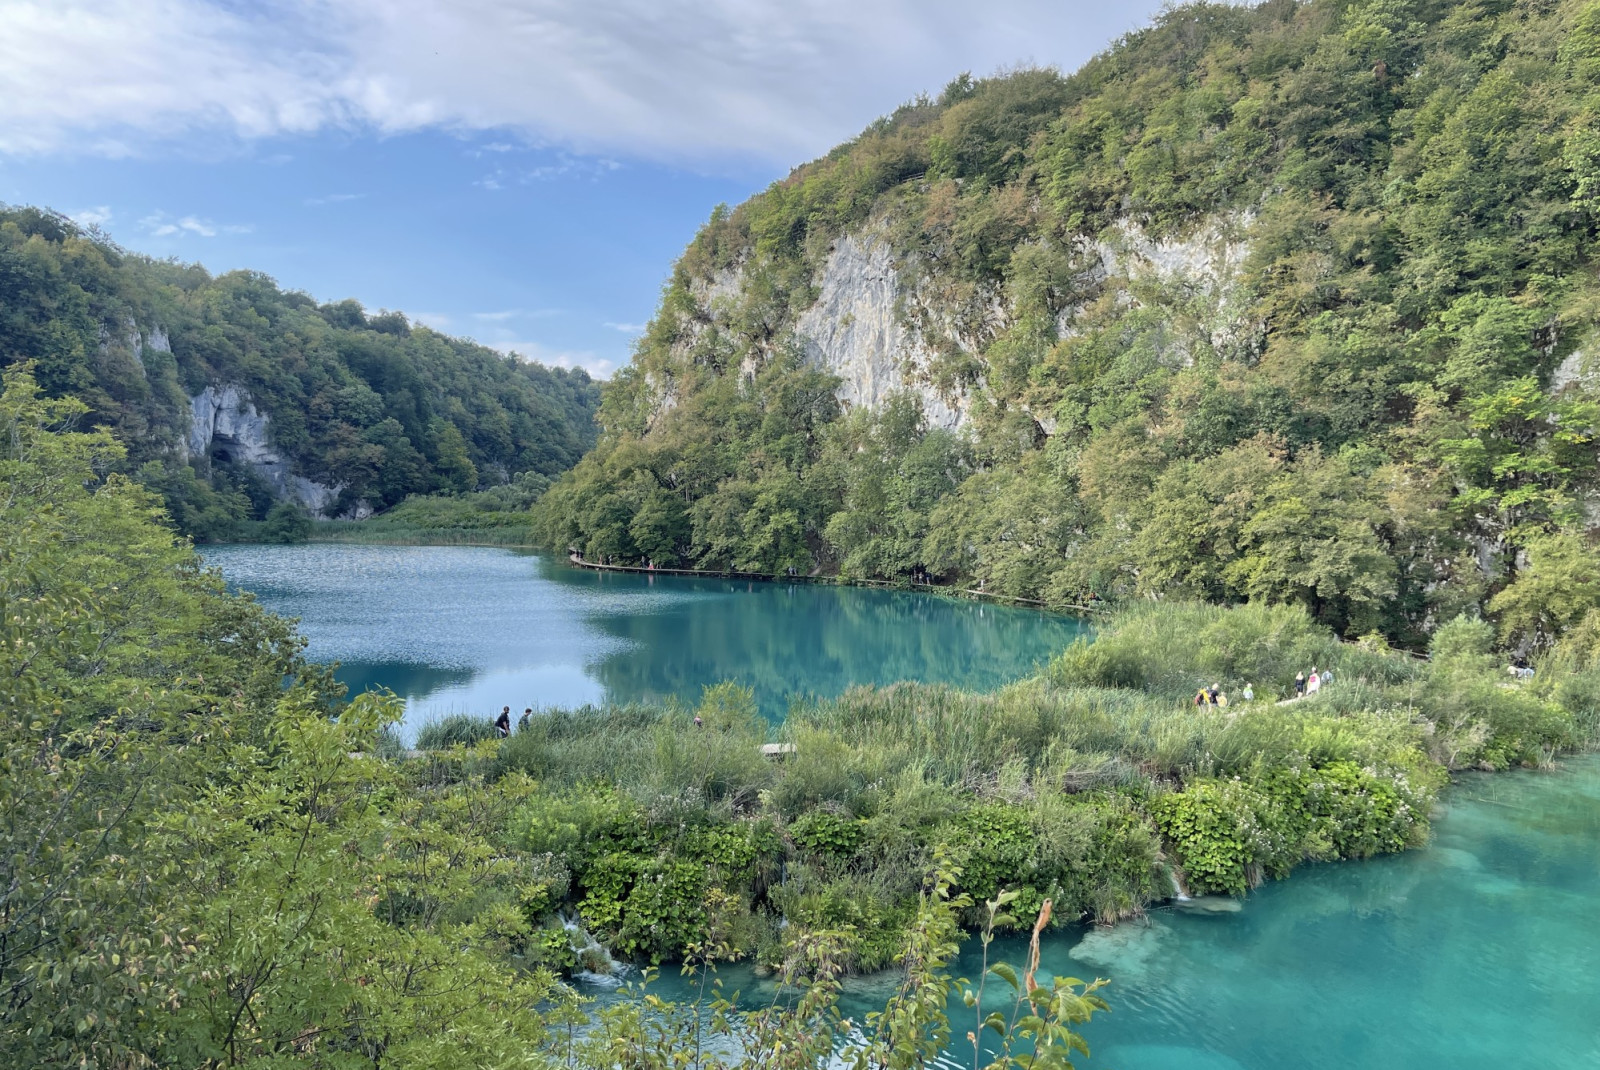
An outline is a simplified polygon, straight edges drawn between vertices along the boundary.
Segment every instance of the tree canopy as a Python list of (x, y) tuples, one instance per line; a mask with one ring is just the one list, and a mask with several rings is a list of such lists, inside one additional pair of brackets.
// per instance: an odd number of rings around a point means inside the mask
[(0, 208), (0, 367), (31, 361), (38, 384), (51, 397), (75, 396), (85, 404), (84, 421), (112, 429), (127, 448), (126, 468), (163, 496), (180, 529), (202, 538), (224, 536), (239, 519), (264, 519), (275, 495), (254, 469), (218, 452), (183, 463), (177, 447), (189, 434), (189, 400), (208, 386), (235, 384), (268, 416), (271, 443), (297, 475), (343, 490), (332, 511), (341, 512), (360, 501), (381, 510), (414, 494), (455, 493), (504, 484), (525, 471), (551, 477), (571, 467), (594, 442), (598, 388), (583, 371), (549, 368), (412, 324), (399, 313), (370, 314), (351, 300), (320, 305), (258, 273), (239, 271), (213, 277), (199, 267), (137, 256), (53, 213), (33, 208)]

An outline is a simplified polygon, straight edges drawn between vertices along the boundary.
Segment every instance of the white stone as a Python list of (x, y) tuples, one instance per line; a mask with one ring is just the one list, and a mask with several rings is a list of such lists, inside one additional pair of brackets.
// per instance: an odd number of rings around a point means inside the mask
[(838, 397), (848, 406), (880, 409), (894, 392), (909, 391), (919, 398), (930, 426), (954, 430), (966, 419), (967, 397), (944, 398), (928, 381), (927, 370), (935, 356), (917, 332), (906, 329), (901, 313), (902, 286), (891, 247), (885, 238), (869, 231), (859, 235), (846, 235), (837, 242), (823, 269), (817, 301), (799, 317), (795, 332), (811, 361), (842, 379)]
[(1594, 377), (1590, 362), (1582, 351), (1574, 351), (1554, 370), (1550, 385), (1550, 393), (1556, 393), (1573, 384), (1584, 386), (1593, 385)]

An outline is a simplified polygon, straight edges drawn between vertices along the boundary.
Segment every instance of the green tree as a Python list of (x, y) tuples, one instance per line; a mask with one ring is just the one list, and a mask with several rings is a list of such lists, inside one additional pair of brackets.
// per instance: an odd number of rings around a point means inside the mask
[(1568, 629), (1578, 624), (1592, 609), (1600, 608), (1600, 562), (1582, 537), (1568, 531), (1531, 539), (1527, 547), (1528, 563), (1511, 583), (1489, 600), (1488, 609), (1499, 617), (1501, 633), (1507, 643), (1525, 649), (1546, 648)]

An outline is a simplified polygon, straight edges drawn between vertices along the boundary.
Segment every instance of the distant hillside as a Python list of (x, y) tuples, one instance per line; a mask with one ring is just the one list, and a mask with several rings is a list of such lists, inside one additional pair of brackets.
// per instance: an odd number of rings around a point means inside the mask
[(52, 395), (76, 395), (91, 406), (87, 421), (111, 427), (129, 448), (131, 471), (164, 493), (179, 527), (201, 538), (226, 537), (239, 520), (258, 519), (278, 500), (298, 500), (318, 516), (359, 516), (394, 505), (413, 493), (460, 492), (506, 484), (525, 472), (551, 477), (571, 467), (594, 442), (598, 387), (585, 372), (546, 368), (411, 324), (399, 313), (368, 315), (354, 300), (322, 305), (251, 271), (212, 277), (203, 268), (134, 255), (46, 210), (0, 207), (0, 366), (32, 360), (41, 386)]
[(736, 209), (719, 208), (682, 258), (634, 362), (605, 389), (600, 446), (543, 499), (547, 538), (616, 560), (777, 572), (793, 567), (891, 579), (924, 576), (1062, 604), (1093, 596), (1295, 601), (1347, 636), (1376, 632), (1411, 643), (1459, 612), (1497, 611), (1517, 644), (1544, 641), (1583, 608), (1506, 607), (1511, 581), (1589, 557), (1579, 542), (1596, 515), (1600, 412), (1586, 361), (1600, 304), (1595, 251), (1600, 197), (1600, 5), (1593, 0), (1275, 0), (1253, 7), (1205, 3), (1173, 9), (1066, 78), (1042, 69), (952, 82), (937, 99), (918, 99)]

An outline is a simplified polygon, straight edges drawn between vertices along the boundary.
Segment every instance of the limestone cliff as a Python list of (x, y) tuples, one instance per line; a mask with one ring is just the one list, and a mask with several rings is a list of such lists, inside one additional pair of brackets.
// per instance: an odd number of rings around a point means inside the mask
[[(185, 462), (204, 458), (249, 466), (269, 483), (279, 497), (299, 502), (317, 518), (326, 518), (329, 509), (338, 498), (343, 486), (327, 486), (291, 472), (289, 464), (272, 444), (268, 415), (258, 410), (247, 391), (236, 384), (227, 383), (207, 387), (189, 399), (190, 421), (187, 435), (179, 445), (179, 454)], [(370, 507), (359, 511), (370, 515)]]
[[(833, 242), (810, 284), (815, 299), (778, 336), (793, 340), (811, 364), (840, 378), (837, 397), (845, 408), (879, 409), (892, 394), (909, 393), (918, 398), (929, 426), (953, 430), (966, 425), (975, 397), (984, 390), (983, 350), (1016, 320), (1014, 304), (1003, 286), (994, 283), (956, 300), (949, 297), (934, 268), (918, 254), (896, 251), (888, 223), (880, 220), (846, 233)], [(1073, 292), (1063, 302), (1054, 323), (1058, 337), (1073, 334), (1075, 315), (1089, 299), (1109, 292), (1127, 308), (1154, 300), (1182, 300), (1195, 337), (1222, 351), (1253, 344), (1255, 329), (1242, 318), (1236, 298), (1238, 277), (1249, 252), (1250, 212), (1208, 218), (1182, 236), (1152, 237), (1133, 221), (1121, 220), (1094, 241), (1080, 241), (1071, 252), (1080, 267)], [(697, 306), (676, 349), (683, 358), (710, 326), (728, 324), (741, 306), (752, 299), (749, 273), (742, 263), (694, 281), (690, 288)], [(676, 383), (670, 375), (652, 379), (656, 417), (678, 404)], [(1170, 359), (1180, 366), (1191, 363), (1190, 336), (1175, 330), (1169, 339)], [(951, 381), (937, 369), (952, 356), (980, 370), (965, 381)], [(1040, 412), (1036, 417), (1045, 432), (1053, 430), (1053, 416)], [(740, 370), (747, 375), (754, 369), (748, 356)]]

